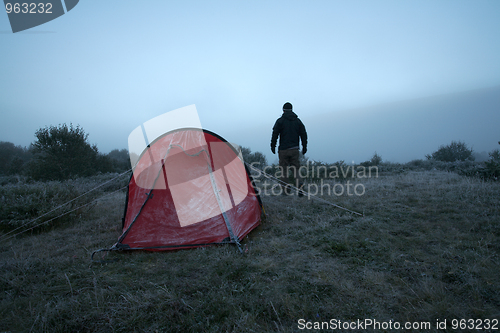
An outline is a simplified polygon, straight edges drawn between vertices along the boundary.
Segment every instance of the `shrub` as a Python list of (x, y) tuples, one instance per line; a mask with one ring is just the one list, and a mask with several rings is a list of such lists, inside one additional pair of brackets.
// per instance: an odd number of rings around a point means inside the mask
[[(107, 174), (97, 176), (64, 181), (32, 182), (31, 184), (19, 179), (17, 183), (8, 183), (0, 187), (0, 229), (5, 230), (11, 230), (23, 226), (22, 230), (32, 227), (75, 209), (72, 213), (59, 218), (47, 225), (52, 226), (57, 223), (62, 223), (82, 214), (86, 208), (76, 209), (100, 197), (106, 192), (114, 191), (127, 185), (129, 177), (124, 175), (112, 181), (119, 174)], [(110, 182), (90, 192), (89, 191), (108, 181)], [(44, 215), (41, 219), (31, 223), (31, 221)], [(65, 204), (74, 199), (70, 204)]]
[(473, 161), (474, 159), (472, 148), (468, 148), (466, 144), (460, 141), (456, 142), (452, 140), (451, 144), (445, 146), (441, 145), (438, 150), (430, 155), (426, 155), (426, 158), (430, 160), (434, 160), (447, 162), (464, 161), (468, 160)]
[(375, 152), (371, 160), (371, 162), (370, 160), (372, 166), (376, 166), (379, 165), (382, 161), (382, 157)]
[[(488, 178), (492, 178), (497, 179), (500, 177), (500, 153), (499, 149), (497, 149), (489, 153), (490, 160), (489, 158), (489, 160), (485, 162), (486, 170)], [(500, 144), (500, 140), (498, 143)]]
[(265, 156), (265, 155), (260, 152), (254, 152), (252, 153), (250, 148), (245, 147), (241, 147), (241, 151), (243, 158), (244, 162), (250, 164), (254, 163), (254, 166), (260, 168), (258, 169), (263, 169), (267, 164), (267, 160)]
[(406, 166), (413, 170), (414, 169), (418, 169), (423, 168), (421, 169), (425, 168), (425, 164), (426, 164), (424, 160), (420, 159), (416, 159), (411, 161), (407, 163), (406, 162)]
[(0, 175), (13, 175), (22, 173), (27, 162), (31, 159), (31, 155), (28, 149), (20, 146), (16, 146), (10, 142), (6, 142), (0, 141)]
[(112, 165), (106, 156), (99, 153), (96, 145), (90, 145), (88, 142), (88, 136), (80, 126), (75, 127), (64, 124), (58, 127), (52, 126), (40, 129), (36, 131), (35, 135), (37, 139), (32, 145), (31, 150), (33, 154), (33, 159), (28, 166), (28, 175), (37, 180), (64, 180), (72, 178), (90, 176), (100, 172), (108, 172), (112, 170)]
[(113, 171), (118, 172), (122, 172), (127, 170), (131, 168), (131, 164), (129, 154), (129, 152), (125, 149), (117, 150), (119, 149), (115, 149), (108, 153), (107, 155), (112, 165)]
[(396, 174), (403, 173), (407, 170), (406, 165), (400, 164), (402, 163), (392, 162), (388, 162), (386, 161), (377, 166), (379, 172), (388, 173), (392, 173)]
[(371, 159), (371, 160), (360, 163), (360, 165), (366, 167), (373, 166), (377, 166), (381, 164), (382, 162), (382, 157), (375, 152)]

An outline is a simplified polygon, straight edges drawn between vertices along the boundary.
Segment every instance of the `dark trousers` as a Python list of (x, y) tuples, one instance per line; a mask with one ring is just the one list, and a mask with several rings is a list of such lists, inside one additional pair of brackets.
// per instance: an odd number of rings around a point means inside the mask
[[(282, 173), (280, 179), (282, 181), (293, 185), (298, 187), (302, 186), (303, 182), (302, 178), (299, 171), (300, 166), (299, 153), (299, 149), (291, 149), (287, 150), (282, 150), (278, 151), (279, 157), (279, 165), (281, 169)], [(292, 181), (289, 181), (291, 177)]]

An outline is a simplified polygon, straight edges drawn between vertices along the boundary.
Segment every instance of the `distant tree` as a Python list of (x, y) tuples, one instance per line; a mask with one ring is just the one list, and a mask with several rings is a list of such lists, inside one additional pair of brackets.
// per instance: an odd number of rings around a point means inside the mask
[(127, 170), (131, 168), (131, 164), (129, 154), (127, 149), (123, 149), (119, 150), (118, 149), (114, 149), (109, 153), (107, 155), (111, 162), (114, 170), (118, 172), (126, 171)]
[(378, 166), (382, 161), (382, 157), (375, 152), (370, 161), (372, 166)]
[(10, 175), (19, 174), (23, 173), (26, 163), (31, 159), (31, 155), (27, 148), (19, 146), (15, 146), (12, 142), (6, 142), (0, 141), (0, 175)]
[[(492, 178), (497, 179), (500, 177), (500, 149), (496, 149), (489, 153), (490, 160), (486, 161), (485, 163), (487, 170), (487, 176)], [(500, 140), (498, 143), (500, 144)]]
[(33, 155), (33, 160), (29, 163), (28, 174), (36, 180), (62, 180), (74, 177), (94, 175), (99, 172), (105, 172), (110, 171), (111, 167), (107, 157), (99, 153), (96, 145), (91, 145), (88, 141), (88, 136), (82, 128), (64, 124), (57, 127), (53, 126), (42, 128), (36, 131), (35, 135), (37, 139), (31, 146), (31, 151)]
[(488, 160), (489, 158), (489, 153), (485, 151), (481, 151), (483, 152), (475, 152), (473, 153), (474, 159), (477, 162), (483, 162)]
[(116, 172), (120, 170), (115, 170), (114, 161), (106, 154), (98, 153), (96, 158), (96, 162), (94, 166), (95, 170), (94, 174), (95, 173), (101, 173)]
[(138, 162), (138, 161), (140, 157), (139, 155), (133, 152), (131, 152), (130, 154), (129, 152), (130, 160), (130, 165), (131, 167), (135, 167)]
[(430, 155), (426, 155), (427, 160), (434, 160), (447, 162), (464, 161), (468, 160), (472, 161), (474, 160), (473, 151), (470, 147), (469, 149), (466, 144), (460, 141), (456, 142), (452, 140), (451, 144), (445, 146), (441, 145), (438, 150)]
[[(500, 163), (500, 150), (498, 149), (496, 149), (489, 153), (489, 158), (492, 162), (493, 161)], [(500, 140), (499, 143), (500, 145)]]
[(372, 160), (364, 161), (366, 162), (362, 162), (359, 164), (366, 167), (373, 166), (378, 166), (382, 161), (382, 157), (375, 152), (371, 159)]
[(265, 156), (260, 152), (256, 152), (252, 153), (250, 148), (245, 147), (241, 147), (241, 150), (244, 161), (245, 162), (250, 164), (255, 163), (253, 165), (261, 169), (266, 166), (267, 166), (267, 160)]

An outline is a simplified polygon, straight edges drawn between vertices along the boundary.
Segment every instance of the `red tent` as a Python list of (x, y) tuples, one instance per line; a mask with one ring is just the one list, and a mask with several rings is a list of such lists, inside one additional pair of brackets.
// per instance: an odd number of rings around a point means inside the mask
[(191, 128), (172, 131), (158, 138), (145, 149), (134, 168), (134, 173), (129, 182), (122, 228), (122, 234), (113, 249), (124, 249), (166, 250), (195, 247), (223, 243), (235, 243), (239, 245), (240, 240), (260, 224), (261, 210), (260, 198), (252, 184), (252, 179), (237, 149), (221, 137), (209, 131)]

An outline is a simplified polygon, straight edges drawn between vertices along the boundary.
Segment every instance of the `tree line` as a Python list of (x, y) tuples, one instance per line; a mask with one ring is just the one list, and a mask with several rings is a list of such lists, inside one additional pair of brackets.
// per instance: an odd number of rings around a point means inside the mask
[[(100, 153), (96, 145), (89, 144), (88, 135), (80, 126), (62, 124), (58, 126), (50, 126), (38, 129), (35, 133), (36, 139), (28, 148), (14, 145), (13, 143), (0, 141), (0, 176), (22, 175), (38, 181), (55, 180), (63, 180), (80, 177), (92, 176), (100, 173), (123, 172), (131, 168), (129, 154), (126, 149), (115, 149), (107, 154)], [(474, 161), (473, 150), (463, 142), (452, 141), (450, 145), (442, 145), (433, 153), (425, 156), (429, 160), (447, 162)], [(496, 178), (500, 176), (500, 153), (498, 149), (489, 153), (490, 159), (484, 163), (489, 177)], [(260, 167), (267, 165), (266, 157), (261, 152), (252, 152), (249, 148), (243, 147), (241, 151), (244, 159), (248, 163), (257, 162)], [(376, 152), (372, 159), (363, 163), (377, 166), (383, 160)]]
[[(107, 154), (99, 153), (97, 146), (89, 143), (88, 134), (79, 126), (62, 124), (58, 126), (50, 126), (38, 129), (35, 133), (36, 140), (27, 147), (17, 146), (10, 142), (0, 141), (0, 176), (22, 175), (37, 181), (60, 180), (91, 176), (101, 173), (118, 172), (123, 172), (131, 168), (129, 154), (126, 149), (115, 149)], [(268, 165), (265, 156), (259, 152), (253, 152), (248, 148), (242, 146), (241, 150), (244, 160), (249, 163), (258, 162), (260, 166)]]
[(0, 142), (0, 176), (21, 175), (37, 180), (63, 180), (73, 178), (91, 176), (101, 173), (122, 172), (130, 169), (130, 161), (127, 149), (116, 149), (107, 154), (100, 153), (96, 145), (89, 144), (88, 135), (80, 126), (62, 124), (58, 126), (50, 126), (38, 129), (35, 134), (36, 140), (28, 147), (17, 146), (10, 142)]

